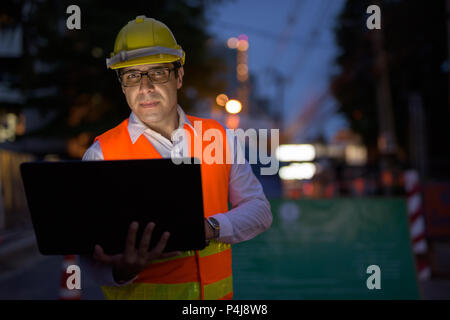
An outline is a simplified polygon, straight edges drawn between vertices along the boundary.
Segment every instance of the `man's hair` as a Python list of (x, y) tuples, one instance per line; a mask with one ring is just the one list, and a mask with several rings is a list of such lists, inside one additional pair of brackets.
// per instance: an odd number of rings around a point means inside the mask
[(173, 61), (173, 65), (175, 74), (175, 78), (178, 78), (178, 69), (182, 67), (180, 66), (182, 66), (180, 61), (178, 60), (174, 62)]
[[(178, 78), (178, 69), (182, 66), (180, 61), (178, 60), (172, 63), (174, 68), (175, 76), (175, 78)], [(125, 69), (123, 68), (118, 68), (120, 69), (115, 69), (117, 77), (120, 78), (121, 72), (122, 69)]]

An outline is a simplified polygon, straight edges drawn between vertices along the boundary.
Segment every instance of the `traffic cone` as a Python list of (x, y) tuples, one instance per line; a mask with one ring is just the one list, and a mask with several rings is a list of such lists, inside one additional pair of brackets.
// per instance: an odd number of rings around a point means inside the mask
[(65, 255), (63, 260), (62, 267), (62, 273), (60, 287), (59, 300), (81, 300), (81, 289), (70, 289), (67, 282), (72, 273), (67, 270), (70, 265), (77, 265), (77, 259), (76, 255)]

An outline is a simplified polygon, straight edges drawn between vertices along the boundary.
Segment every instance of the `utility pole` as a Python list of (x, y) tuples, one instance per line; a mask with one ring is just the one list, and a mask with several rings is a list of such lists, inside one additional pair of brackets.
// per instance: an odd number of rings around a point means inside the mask
[(409, 138), (410, 148), (409, 146), (411, 162), (413, 166), (418, 172), (420, 177), (420, 181), (424, 181), (427, 175), (427, 146), (425, 114), (424, 111), (422, 98), (419, 92), (411, 92), (408, 97), (409, 119)]
[[(450, 70), (450, 0), (448, 0), (446, 1), (447, 25), (447, 36), (448, 54), (448, 65), (447, 69)], [(448, 107), (450, 107), (450, 71), (448, 71), (449, 75), (449, 79), (448, 86), (449, 84), (448, 91)]]
[(239, 41), (237, 47), (237, 69), (236, 71), (239, 84), (237, 95), (242, 105), (242, 113), (248, 116), (250, 114), (249, 105), (249, 85), (248, 50), (249, 46), (248, 37), (244, 35), (239, 35)]
[[(378, 149), (380, 153), (380, 174), (383, 195), (392, 195), (393, 189), (393, 177), (397, 164), (397, 144), (395, 132), (395, 125), (392, 107), (392, 100), (390, 86), (388, 65), (387, 54), (384, 47), (383, 29), (370, 30), (375, 60), (376, 93), (376, 97), (378, 109), (378, 124), (379, 128), (378, 141)], [(380, 5), (380, 1), (376, 1), (376, 5)]]
[(274, 80), (275, 78), (276, 84), (276, 89), (277, 101), (275, 104), (275, 117), (276, 127), (280, 129), (282, 131), (283, 118), (285, 105), (284, 99), (285, 93), (285, 87), (287, 80), (287, 78), (280, 72), (273, 70), (275, 75)]
[(379, 135), (378, 142), (378, 147), (381, 154), (386, 155), (391, 155), (396, 153), (397, 147), (395, 132), (394, 118), (392, 108), (392, 99), (391, 95), (387, 57), (385, 49), (384, 51), (382, 30), (371, 30), (372, 36), (373, 48), (375, 53), (376, 75), (377, 80), (376, 87), (376, 94), (378, 109)]

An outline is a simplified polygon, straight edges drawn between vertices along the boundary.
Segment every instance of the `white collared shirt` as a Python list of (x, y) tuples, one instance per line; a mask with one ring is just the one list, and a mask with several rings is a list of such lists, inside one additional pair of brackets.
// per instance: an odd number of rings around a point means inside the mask
[[(229, 200), (231, 203), (232, 209), (225, 213), (219, 213), (212, 216), (217, 219), (220, 225), (220, 235), (218, 240), (225, 243), (234, 244), (251, 239), (268, 229), (272, 223), (272, 214), (270, 209), (270, 205), (265, 196), (262, 187), (260, 183), (253, 173), (250, 165), (246, 160), (244, 164), (239, 164), (235, 160), (231, 165), (229, 180)], [(142, 133), (160, 154), (164, 158), (179, 157), (183, 157), (183, 151), (187, 150), (186, 137), (182, 135), (175, 139), (172, 133), (172, 141), (146, 126), (132, 111), (129, 118), (128, 128), (129, 134), (133, 143), (135, 143)], [(84, 154), (83, 160), (104, 160), (100, 144), (97, 140)], [(183, 129), (185, 124), (190, 126), (195, 130), (189, 120), (180, 106), (178, 104), (177, 109), (179, 117), (179, 129)], [(243, 148), (236, 136), (232, 138), (227, 135), (228, 143), (233, 143), (236, 147), (233, 149)], [(116, 284), (112, 279), (112, 274), (110, 271), (108, 277), (102, 277), (102, 284), (107, 285)], [(98, 275), (98, 271), (92, 270)], [(99, 271), (98, 267), (95, 268)]]

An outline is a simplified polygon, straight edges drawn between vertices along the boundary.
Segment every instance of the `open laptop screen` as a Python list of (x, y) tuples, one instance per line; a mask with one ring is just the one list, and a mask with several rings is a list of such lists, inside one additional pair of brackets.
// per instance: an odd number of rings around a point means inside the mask
[(100, 244), (107, 254), (123, 253), (129, 225), (133, 221), (139, 222), (139, 229), (136, 244), (138, 246), (144, 229), (148, 222), (155, 222), (150, 249), (155, 246), (164, 231), (172, 233), (164, 252), (204, 249), (205, 245), (204, 220), (200, 163), (195, 165), (193, 160), (188, 163), (174, 164), (171, 159), (150, 159), (144, 160), (30, 162), (21, 164), (21, 171), (28, 203), (40, 253), (47, 255), (92, 254), (95, 244)]

